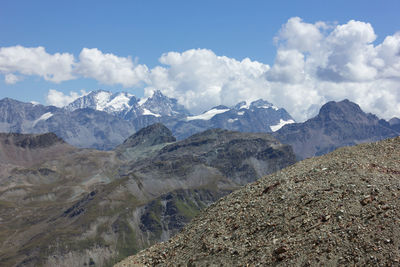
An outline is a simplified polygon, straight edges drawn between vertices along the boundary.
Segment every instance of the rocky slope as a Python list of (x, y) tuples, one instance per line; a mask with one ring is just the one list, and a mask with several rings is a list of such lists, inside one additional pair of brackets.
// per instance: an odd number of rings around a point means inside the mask
[(133, 256), (128, 258), (115, 266), (256, 266), (398, 266), (400, 262), (400, 232), (398, 226), (400, 222), (400, 136), (396, 138), (358, 146), (341, 148), (327, 155), (305, 160), (276, 173), (265, 177), (223, 198), (200, 214), (178, 234), (166, 242), (158, 244)]
[(371, 114), (364, 113), (358, 105), (347, 100), (337, 102), (331, 101), (322, 106), (317, 116), (302, 123), (295, 123), (284, 126), (273, 135), (283, 143), (291, 145), (298, 159), (302, 159), (325, 154), (330, 152), (339, 147), (345, 146), (349, 146), (361, 143), (377, 141), (383, 139), (400, 135), (400, 132), (394, 119), (391, 124)]
[(201, 210), (238, 187), (261, 176), (294, 163), (294, 154), (289, 146), (281, 144), (268, 134), (250, 134), (220, 130), (210, 130), (185, 140), (176, 142), (170, 131), (164, 125), (156, 124), (143, 129), (129, 138), (113, 151), (99, 151), (91, 149), (79, 149), (69, 146), (53, 134), (37, 135), (24, 135), (6, 134), (0, 135), (0, 168), (0, 266), (82, 266), (87, 265), (108, 266), (154, 243), (166, 240), (175, 234)]

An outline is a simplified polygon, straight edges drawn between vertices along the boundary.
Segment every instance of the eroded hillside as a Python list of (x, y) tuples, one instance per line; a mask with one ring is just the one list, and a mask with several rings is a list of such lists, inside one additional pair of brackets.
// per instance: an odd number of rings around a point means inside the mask
[(86, 265), (109, 266), (130, 255), (155, 243), (166, 240), (174, 235), (203, 209), (241, 185), (294, 163), (295, 157), (290, 147), (282, 144), (268, 134), (250, 134), (218, 130), (209, 130), (177, 143), (170, 130), (159, 123), (143, 129), (129, 138), (112, 152), (73, 148), (51, 134), (43, 135), (13, 135), (3, 139), (1, 157), (2, 171), (0, 179), (0, 265), (11, 266), (82, 266)]

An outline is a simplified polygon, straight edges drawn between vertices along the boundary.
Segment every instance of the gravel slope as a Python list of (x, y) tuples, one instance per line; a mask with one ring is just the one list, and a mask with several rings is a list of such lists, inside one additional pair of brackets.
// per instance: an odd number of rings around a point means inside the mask
[(310, 159), (300, 162), (272, 175), (267, 176), (223, 198), (208, 208), (198, 216), (177, 235), (168, 241), (154, 246), (126, 259), (115, 266), (213, 266), (258, 266), (338, 266), (400, 266), (400, 137), (374, 143), (342, 148), (324, 156)]

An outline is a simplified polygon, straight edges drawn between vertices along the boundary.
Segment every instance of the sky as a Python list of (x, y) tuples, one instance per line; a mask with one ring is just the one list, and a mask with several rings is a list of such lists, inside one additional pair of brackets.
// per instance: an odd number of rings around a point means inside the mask
[(357, 103), (365, 110), (386, 119), (396, 116), (400, 117), (400, 21), (398, 17), (399, 0), (295, 1), (224, 1), (151, 1), (39, 1), (2, 0), (0, 4), (0, 98), (8, 97), (27, 102), (33, 101), (48, 105), (62, 106), (93, 90), (125, 91), (140, 97), (149, 96), (156, 88), (168, 96), (176, 98), (194, 114), (198, 114), (218, 104), (233, 105), (243, 100), (251, 101), (262, 98), (286, 109), (298, 122), (314, 116), (321, 105), (330, 100), (338, 101), (346, 98)]

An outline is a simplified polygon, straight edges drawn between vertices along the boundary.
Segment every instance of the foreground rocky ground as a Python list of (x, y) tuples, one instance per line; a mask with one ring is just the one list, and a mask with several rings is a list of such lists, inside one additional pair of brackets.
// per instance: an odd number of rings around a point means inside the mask
[(168, 266), (256, 266), (275, 265), (284, 266), (400, 266), (400, 137), (374, 143), (342, 148), (324, 156), (305, 160), (276, 173), (265, 177), (225, 197), (209, 207), (189, 224), (177, 235), (168, 241), (154, 246), (126, 259), (115, 266), (151, 266), (155, 265)]

